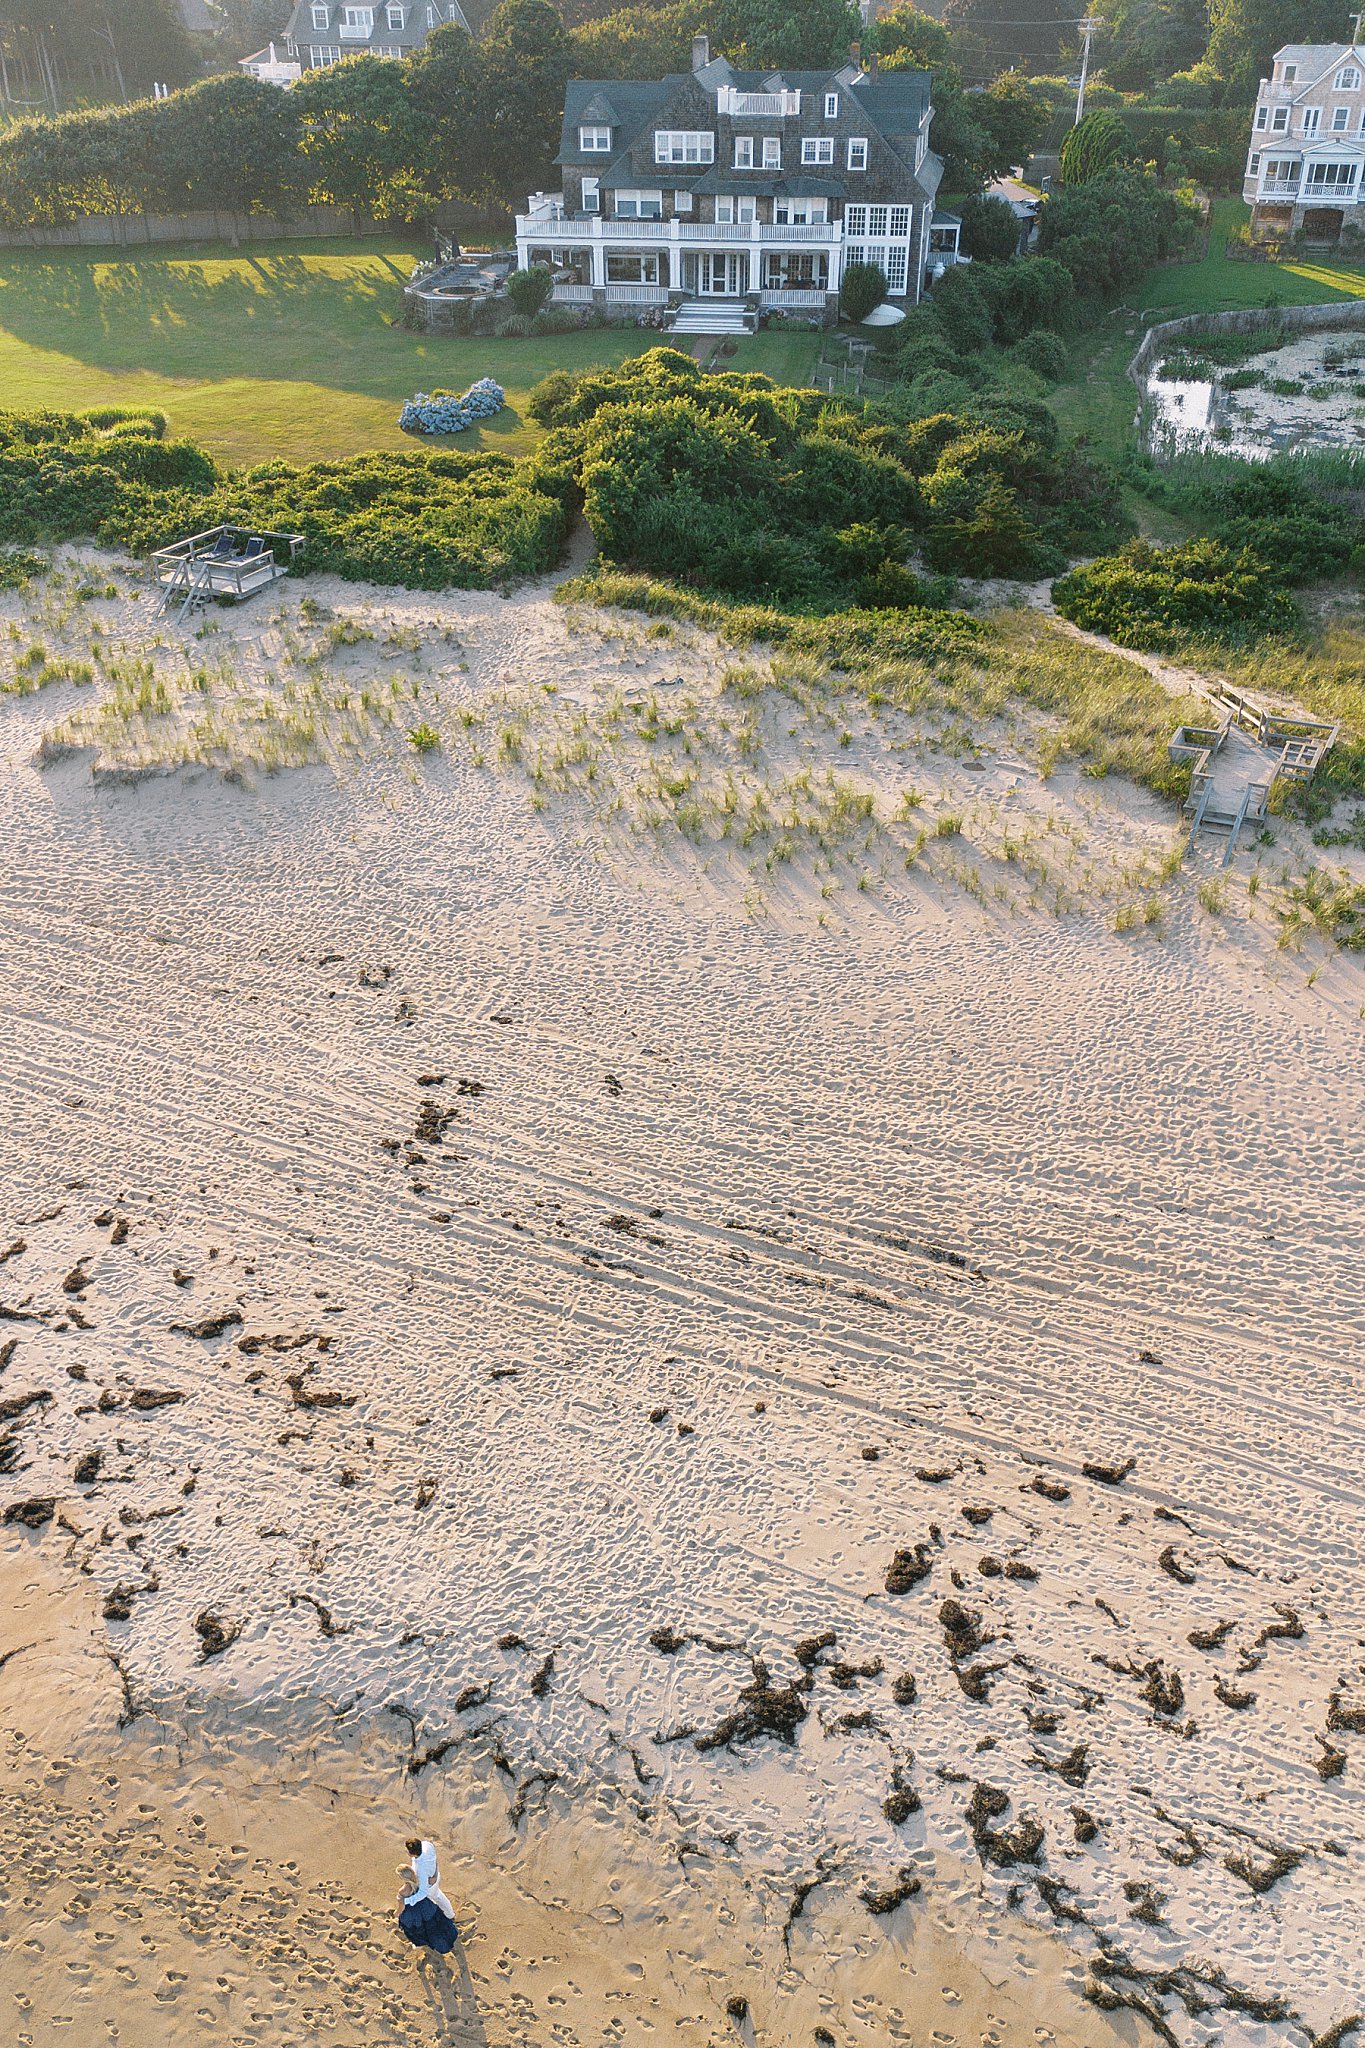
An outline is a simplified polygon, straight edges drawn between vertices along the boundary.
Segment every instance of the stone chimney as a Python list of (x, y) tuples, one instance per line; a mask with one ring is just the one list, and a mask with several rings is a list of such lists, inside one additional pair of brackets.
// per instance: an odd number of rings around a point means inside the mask
[(705, 34), (698, 34), (693, 38), (692, 51), (692, 68), (694, 73), (700, 72), (707, 67), (710, 61), (710, 51), (709, 36)]
[(861, 70), (861, 41), (853, 41), (849, 47), (849, 62), (856, 72)]

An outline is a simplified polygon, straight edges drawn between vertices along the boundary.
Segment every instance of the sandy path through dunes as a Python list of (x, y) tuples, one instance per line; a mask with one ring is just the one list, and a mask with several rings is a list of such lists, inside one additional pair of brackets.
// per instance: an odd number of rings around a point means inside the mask
[[(414, 781), (384, 760), (230, 787), (208, 777), (97, 787), (85, 761), (34, 769), (39, 710), (8, 705), (0, 802), (4, 1149), (0, 1159), (0, 1505), (34, 1504), (5, 1568), (81, 1607), (52, 1653), (77, 1670), (76, 1773), (46, 1776), (55, 1741), (26, 1722), (22, 1656), (0, 1670), (17, 1780), (112, 1828), (131, 1784), (167, 1822), (135, 1860), (162, 1886), (208, 1782), (222, 1794), (184, 1881), (215, 1884), (245, 1943), (217, 2023), (229, 2042), (421, 2040), (436, 2022), (385, 1928), (396, 1837), (429, 1818), (475, 1925), (446, 2038), (502, 2044), (631, 2040), (878, 2043), (1150, 2039), (1148, 2022), (1079, 2003), (1088, 1958), (1101, 1994), (1158, 2006), (1181, 2043), (1303, 2043), (1365, 2006), (1359, 1939), (1365, 1758), (1365, 1501), (1358, 1406), (1365, 1296), (1359, 970), (1339, 961), (1322, 995), (1183, 920), (1164, 942), (1118, 937), (1092, 920), (994, 919), (951, 899), (891, 899), (841, 933), (749, 921), (723, 887), (605, 858), (570, 804), (532, 813), (521, 789), (440, 757)], [(33, 2042), (102, 2040), (116, 1985), (85, 1925), (76, 1980), (41, 1856), (4, 1905), (0, 1995), (31, 2002)], [(309, 1933), (357, 2010), (261, 1933), (309, 1839), (335, 1893), (309, 1893)], [(533, 604), (496, 613), (497, 662), (534, 663), (556, 644)], [(166, 1933), (194, 1988), (162, 2000), (189, 2041), (213, 1935)], [(239, 1883), (228, 1815), (262, 1869)], [(919, 1881), (886, 1915), (863, 1899)], [(21, 1946), (42, 1919), (42, 1965)]]

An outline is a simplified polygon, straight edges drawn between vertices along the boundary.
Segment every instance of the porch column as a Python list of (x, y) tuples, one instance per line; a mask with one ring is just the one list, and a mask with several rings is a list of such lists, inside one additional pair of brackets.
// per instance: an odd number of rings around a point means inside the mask
[(596, 288), (604, 287), (606, 282), (605, 250), (601, 239), (601, 222), (593, 222), (593, 239), (590, 245), (591, 275), (591, 284)]

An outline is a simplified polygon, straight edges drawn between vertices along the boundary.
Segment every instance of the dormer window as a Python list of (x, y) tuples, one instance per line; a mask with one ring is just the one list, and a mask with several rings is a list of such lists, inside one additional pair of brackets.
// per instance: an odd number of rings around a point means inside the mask
[(829, 120), (837, 120), (839, 116), (839, 95), (835, 93), (827, 93), (824, 97), (824, 119)]
[(1288, 64), (1283, 67), (1282, 80), (1284, 84), (1291, 85), (1297, 83), (1297, 64)]
[(579, 130), (579, 150), (584, 153), (609, 153), (611, 148), (612, 129), (605, 125), (582, 125)]
[(847, 149), (847, 168), (851, 171), (866, 171), (868, 162), (868, 142), (866, 138), (849, 138)]
[(714, 134), (708, 131), (655, 131), (655, 163), (667, 164), (710, 165), (714, 160)]
[(1338, 73), (1335, 82), (1335, 89), (1344, 92), (1354, 92), (1360, 89), (1361, 75), (1359, 69), (1353, 66), (1348, 66)]
[(314, 4), (311, 9), (312, 25), (315, 30), (325, 30), (329, 25), (329, 8), (325, 5)]
[(389, 5), (386, 10), (387, 18), (387, 25), (390, 31), (400, 32), (404, 29), (406, 17), (405, 8), (400, 5)]

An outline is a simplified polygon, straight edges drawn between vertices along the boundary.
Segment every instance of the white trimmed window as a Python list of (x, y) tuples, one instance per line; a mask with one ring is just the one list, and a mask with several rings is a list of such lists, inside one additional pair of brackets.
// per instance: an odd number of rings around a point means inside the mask
[(715, 199), (715, 221), (719, 224), (752, 224), (756, 217), (756, 203), (752, 196), (720, 194)]
[(1265, 185), (1285, 186), (1298, 184), (1301, 168), (1301, 160), (1297, 158), (1285, 158), (1265, 157), (1263, 161), (1263, 179)]
[(1283, 84), (1293, 84), (1297, 82), (1297, 66), (1293, 64), (1288, 64), (1283, 67), (1281, 75)]
[(837, 120), (839, 113), (839, 95), (835, 93), (826, 93), (824, 97), (824, 119), (829, 120)]
[(373, 8), (358, 6), (342, 6), (340, 24), (343, 34), (349, 33), (358, 37), (368, 37), (373, 33), (374, 21)]
[(1273, 110), (1271, 123), (1272, 133), (1287, 133), (1289, 122), (1289, 111), (1287, 107), (1277, 107)]
[(405, 26), (406, 17), (405, 8), (400, 5), (389, 5), (386, 10), (387, 25), (390, 31), (402, 31)]
[(1267, 106), (1263, 104), (1256, 109), (1255, 125), (1256, 131), (1264, 131), (1268, 125), (1269, 110)]
[(1259, 175), (1260, 157), (1258, 153), (1253, 153), (1249, 158), (1246, 175), (1253, 180)]
[(827, 223), (827, 201), (823, 199), (796, 199), (777, 197), (774, 202), (774, 223), (778, 225), (807, 225)]
[(874, 205), (868, 209), (868, 234), (881, 236), (886, 234), (888, 230), (888, 208), (883, 205)]
[(609, 153), (611, 148), (612, 129), (608, 126), (598, 125), (582, 125), (579, 130), (579, 150), (584, 153)]
[(600, 214), (600, 186), (598, 178), (594, 176), (584, 176), (582, 183), (582, 209), (585, 214)]
[(762, 141), (762, 168), (767, 169), (780, 169), (782, 164), (782, 146), (780, 137), (764, 137)]
[(638, 283), (654, 285), (659, 284), (660, 258), (656, 253), (617, 253), (608, 251), (606, 259), (606, 283)]
[(1360, 89), (1361, 75), (1359, 69), (1353, 66), (1348, 66), (1338, 73), (1335, 82), (1335, 89), (1344, 92), (1354, 92)]
[(693, 212), (694, 202), (691, 189), (680, 188), (675, 191), (673, 197), (673, 209), (675, 214), (689, 214)]
[(1305, 197), (1326, 194), (1343, 197), (1354, 189), (1356, 173), (1356, 164), (1350, 161), (1313, 163), (1309, 165), (1305, 185)]
[(323, 68), (341, 61), (343, 53), (339, 46), (313, 46), (309, 49), (313, 68)]
[(312, 19), (312, 25), (314, 29), (326, 29), (330, 22), (329, 6), (314, 4), (311, 11)]
[(907, 206), (894, 206), (890, 208), (889, 221), (889, 234), (894, 237), (907, 237), (911, 229), (912, 210)]
[(867, 232), (867, 207), (862, 205), (852, 205), (845, 208), (844, 225), (846, 234), (861, 236)]
[(662, 192), (651, 190), (625, 189), (616, 191), (614, 208), (615, 218), (660, 219), (662, 215)]
[(889, 291), (894, 295), (903, 294), (906, 288), (908, 265), (908, 249), (903, 246), (893, 246), (888, 250), (885, 269)]
[(866, 250), (863, 244), (846, 244), (844, 252), (844, 265), (845, 269), (855, 264), (862, 264), (866, 259)]
[(1319, 131), (1321, 124), (1321, 109), (1315, 106), (1307, 106), (1302, 111), (1302, 122), (1301, 131), (1305, 137), (1315, 136)]
[(703, 165), (713, 163), (714, 157), (715, 137), (710, 131), (655, 131), (655, 163)]
[(1343, 105), (1334, 108), (1332, 113), (1331, 132), (1335, 134), (1343, 134), (1348, 132), (1350, 121), (1350, 108)]
[(735, 140), (734, 169), (752, 169), (754, 165), (754, 137), (746, 135), (736, 135)]
[(849, 138), (847, 146), (847, 168), (851, 171), (866, 171), (868, 162), (868, 142), (866, 138)]
[(802, 139), (801, 150), (802, 165), (833, 166), (834, 141), (832, 137), (807, 137)]

